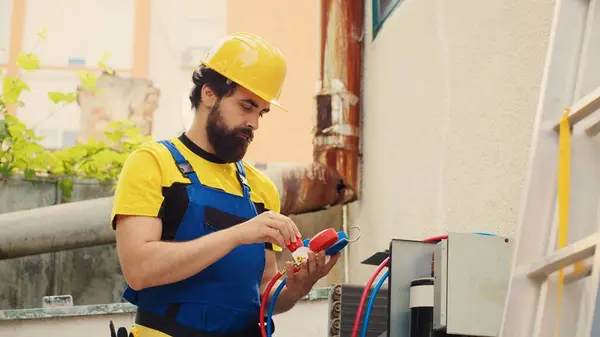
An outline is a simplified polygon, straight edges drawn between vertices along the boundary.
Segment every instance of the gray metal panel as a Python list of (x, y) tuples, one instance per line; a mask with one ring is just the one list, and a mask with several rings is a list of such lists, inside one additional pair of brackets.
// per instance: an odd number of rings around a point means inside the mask
[(448, 258), (447, 311), (446, 333), (450, 334), (497, 337), (500, 330), (511, 267), (513, 246), (512, 242), (503, 237), (486, 236), (473, 234), (449, 233), (447, 254)]
[(448, 249), (447, 239), (438, 244), (435, 250), (434, 267), (434, 302), (433, 325), (435, 330), (439, 330), (446, 327), (447, 319), (447, 295), (448, 257), (447, 253)]
[(425, 243), (418, 241), (411, 241), (407, 240), (393, 239), (390, 244), (390, 254), (391, 258), (390, 265), (389, 286), (390, 310), (389, 317), (388, 336), (393, 337), (409, 337), (410, 311), (409, 304), (410, 300), (410, 282), (414, 279), (431, 276), (431, 265), (436, 243)]

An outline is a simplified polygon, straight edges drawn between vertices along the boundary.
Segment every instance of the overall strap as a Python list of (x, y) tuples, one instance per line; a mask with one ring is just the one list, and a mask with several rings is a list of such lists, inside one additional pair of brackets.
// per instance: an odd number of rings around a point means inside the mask
[(191, 181), (195, 185), (199, 185), (200, 182), (196, 173), (191, 165), (185, 158), (171, 141), (165, 140), (159, 140), (158, 142), (167, 148), (171, 154), (175, 161), (181, 173)]
[(240, 183), (243, 191), (244, 197), (248, 200), (251, 205), (253, 210), (256, 214), (258, 213), (256, 209), (256, 207), (252, 201), (250, 195), (250, 187), (248, 181), (246, 177), (245, 169), (243, 164), (242, 161), (238, 161), (237, 163), (236, 161), (237, 173), (236, 171), (238, 180)]

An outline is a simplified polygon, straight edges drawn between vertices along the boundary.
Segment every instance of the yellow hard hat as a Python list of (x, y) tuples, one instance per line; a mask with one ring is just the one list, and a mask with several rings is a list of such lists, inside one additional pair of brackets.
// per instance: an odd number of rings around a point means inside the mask
[(279, 50), (261, 38), (250, 33), (240, 32), (228, 36), (221, 40), (209, 51), (201, 62), (208, 67), (249, 90), (268, 102), (281, 107), (278, 101), (281, 93), (287, 70), (285, 58)]

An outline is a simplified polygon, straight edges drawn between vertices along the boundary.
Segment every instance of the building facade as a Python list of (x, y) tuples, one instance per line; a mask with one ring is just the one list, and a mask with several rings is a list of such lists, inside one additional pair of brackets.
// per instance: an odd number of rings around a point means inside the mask
[[(72, 146), (82, 133), (87, 134), (88, 125), (102, 119), (120, 119), (127, 116), (127, 110), (143, 104), (151, 106), (151, 135), (156, 139), (176, 136), (187, 128), (193, 117), (188, 97), (191, 86), (191, 75), (210, 46), (227, 34), (238, 31), (247, 31), (261, 35), (274, 43), (285, 53), (289, 61), (288, 75), (282, 100), (289, 112), (276, 109), (264, 119), (248, 155), (250, 161), (265, 163), (308, 163), (312, 161), (312, 127), (317, 57), (318, 2), (312, 1), (289, 5), (272, 0), (261, 0), (250, 3), (242, 1), (186, 0), (144, 0), (89, 2), (59, 0), (51, 2), (37, 0), (0, 0), (0, 47), (5, 51), (0, 54), (0, 68), (6, 75), (14, 75), (17, 56), (20, 51), (36, 53), (40, 60), (40, 70), (23, 75), (32, 90), (23, 93), (24, 107), (10, 109), (45, 138), (43, 145), (53, 148)], [(98, 62), (108, 55), (107, 65), (115, 70), (119, 77), (145, 82), (149, 80), (153, 86), (146, 99), (131, 94), (136, 88), (127, 84), (120, 95), (99, 99), (90, 103), (97, 109), (82, 109), (76, 104), (57, 107), (47, 98), (47, 91), (75, 91), (81, 80), (76, 74), (83, 70), (101, 74)], [(47, 40), (39, 41), (38, 32), (46, 28)], [(104, 110), (106, 116), (88, 116)]]

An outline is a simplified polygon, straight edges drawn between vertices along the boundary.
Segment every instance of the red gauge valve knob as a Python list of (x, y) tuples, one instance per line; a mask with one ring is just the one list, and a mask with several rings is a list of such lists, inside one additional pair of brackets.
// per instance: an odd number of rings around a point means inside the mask
[(317, 234), (310, 240), (308, 245), (311, 251), (318, 252), (326, 250), (336, 243), (338, 240), (338, 234), (333, 228), (329, 228), (322, 231)]
[(299, 248), (304, 246), (302, 240), (302, 239), (297, 237), (295, 242), (292, 242), (286, 246), (289, 250), (289, 251), (293, 253), (294, 252)]

